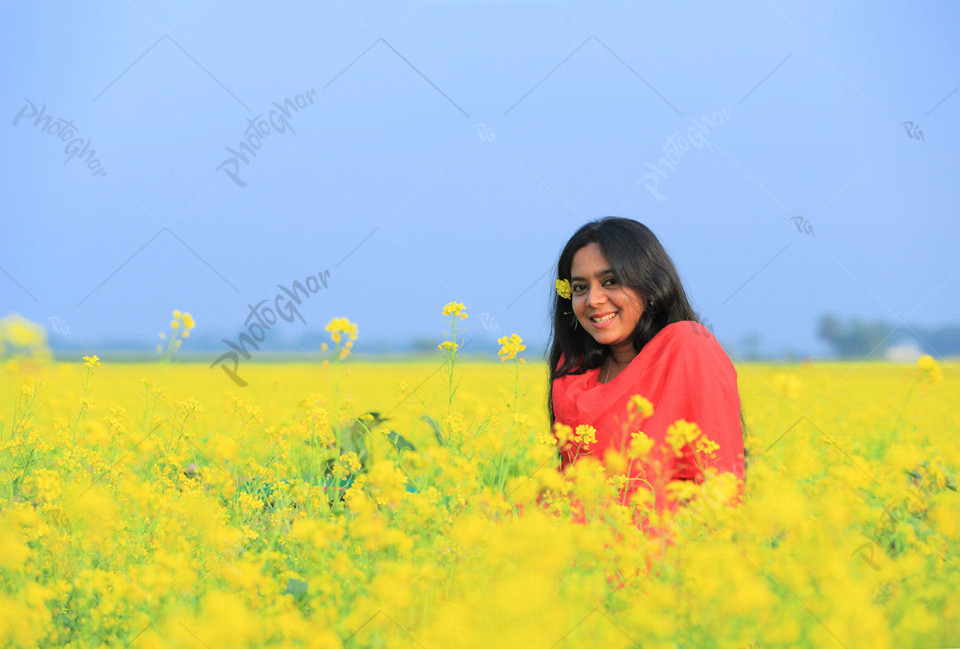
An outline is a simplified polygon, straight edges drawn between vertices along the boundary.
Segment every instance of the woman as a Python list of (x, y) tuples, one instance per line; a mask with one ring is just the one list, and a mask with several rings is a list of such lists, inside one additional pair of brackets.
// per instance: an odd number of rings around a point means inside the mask
[[(614, 449), (624, 458), (619, 501), (625, 504), (641, 502), (636, 497), (641, 486), (653, 494), (648, 500), (657, 511), (676, 508), (678, 501), (670, 496), (679, 481), (703, 482), (708, 472), (731, 472), (738, 480), (738, 499), (742, 499), (745, 471), (742, 416), (735, 369), (716, 339), (697, 321), (673, 263), (654, 234), (644, 225), (625, 218), (609, 217), (583, 225), (566, 244), (558, 262), (558, 290), (553, 307), (548, 408), (560, 450), (561, 473), (587, 455), (603, 462)], [(570, 438), (580, 425), (581, 435)]]

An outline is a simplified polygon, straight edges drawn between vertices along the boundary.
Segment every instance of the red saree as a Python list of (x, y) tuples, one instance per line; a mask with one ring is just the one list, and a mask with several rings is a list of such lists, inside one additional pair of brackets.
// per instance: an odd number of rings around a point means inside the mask
[[(599, 368), (555, 379), (551, 388), (556, 422), (575, 428), (587, 423), (596, 429), (596, 442), (579, 451), (578, 459), (591, 455), (602, 462), (606, 449), (627, 449), (633, 432), (643, 431), (655, 444), (645, 460), (627, 461), (625, 472), (630, 481), (619, 492), (620, 503), (627, 504), (640, 486), (653, 492), (653, 507), (656, 511), (675, 510), (677, 505), (667, 494), (666, 485), (675, 480), (703, 481), (705, 467), (712, 466), (719, 472), (732, 472), (738, 479), (738, 501), (742, 501), (745, 475), (739, 398), (736, 370), (721, 346), (706, 328), (692, 320), (669, 324), (653, 337), (623, 371), (606, 384), (599, 383)], [(668, 428), (680, 419), (697, 424), (703, 435), (719, 446), (711, 453), (699, 452), (689, 444), (682, 446), (679, 458), (673, 450), (663, 448)], [(653, 414), (648, 418), (629, 419), (628, 403), (633, 395), (644, 396), (653, 405)], [(568, 444), (561, 448), (562, 461), (559, 470), (564, 473), (574, 462), (575, 446)]]

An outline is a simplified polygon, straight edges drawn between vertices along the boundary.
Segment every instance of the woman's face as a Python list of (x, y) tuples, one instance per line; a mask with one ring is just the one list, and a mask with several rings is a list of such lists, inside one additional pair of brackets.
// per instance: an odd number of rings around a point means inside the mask
[(631, 336), (643, 312), (643, 298), (636, 290), (621, 286), (608, 261), (602, 253), (598, 244), (593, 242), (577, 250), (572, 259), (570, 284), (572, 291), (571, 298), (574, 312), (580, 324), (598, 343), (611, 346), (615, 350), (622, 350), (625, 356), (634, 357)]

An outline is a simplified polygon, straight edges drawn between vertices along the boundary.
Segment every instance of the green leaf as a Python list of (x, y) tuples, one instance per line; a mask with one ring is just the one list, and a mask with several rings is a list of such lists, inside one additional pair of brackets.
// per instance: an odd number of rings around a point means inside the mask
[(434, 419), (428, 415), (423, 415), (422, 418), (425, 421), (430, 425), (434, 432), (438, 442), (442, 447), (444, 445), (442, 437), (441, 428), (439, 423)]
[(389, 431), (386, 436), (391, 443), (398, 452), (405, 450), (415, 451), (416, 450), (414, 445), (402, 436), (393, 431)]
[(301, 599), (306, 596), (308, 585), (306, 581), (294, 578), (289, 578), (284, 594), (289, 594), (297, 599)]

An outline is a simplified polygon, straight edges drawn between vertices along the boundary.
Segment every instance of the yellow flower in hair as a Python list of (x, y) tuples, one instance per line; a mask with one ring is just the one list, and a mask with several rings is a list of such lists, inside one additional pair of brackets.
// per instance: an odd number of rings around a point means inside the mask
[(572, 289), (569, 280), (563, 279), (558, 279), (555, 283), (556, 289), (559, 296), (565, 299), (570, 299), (572, 293)]

